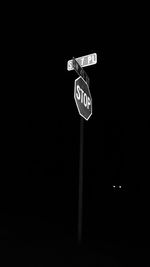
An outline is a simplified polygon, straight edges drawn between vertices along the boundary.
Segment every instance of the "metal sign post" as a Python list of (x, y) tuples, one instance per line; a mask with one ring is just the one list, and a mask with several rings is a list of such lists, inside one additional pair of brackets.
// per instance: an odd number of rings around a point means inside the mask
[(78, 242), (80, 246), (82, 239), (82, 215), (83, 201), (82, 196), (83, 198), (83, 149), (84, 133), (84, 118), (82, 117), (80, 117), (80, 142), (79, 165), (79, 184), (78, 207)]
[(73, 56), (73, 59), (68, 61), (67, 64), (67, 71), (74, 70), (77, 72), (80, 77), (79, 78), (75, 80), (74, 93), (74, 97), (80, 116), (80, 139), (79, 160), (79, 182), (78, 203), (78, 244), (81, 245), (82, 241), (82, 235), (83, 215), (83, 211), (82, 213), (83, 207), (83, 167), (84, 169), (83, 160), (84, 136), (84, 119), (88, 120), (92, 114), (92, 100), (89, 88), (89, 78), (85, 71), (84, 71), (82, 67), (84, 67), (92, 65), (97, 63), (97, 55), (98, 54), (95, 53), (88, 55), (75, 59)]

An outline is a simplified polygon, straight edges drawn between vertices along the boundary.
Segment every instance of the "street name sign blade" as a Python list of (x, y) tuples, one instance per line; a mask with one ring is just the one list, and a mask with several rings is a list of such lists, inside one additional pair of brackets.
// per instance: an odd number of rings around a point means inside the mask
[[(91, 54), (84, 56), (76, 58), (76, 61), (81, 65), (79, 66), (84, 67), (96, 64), (97, 62), (97, 55), (98, 54), (95, 53)], [(73, 66), (73, 60), (69, 60), (67, 63), (67, 70), (70, 71), (74, 69)]]
[(88, 85), (89, 87), (89, 78), (87, 74), (84, 70), (76, 60), (77, 59), (73, 58), (73, 67), (75, 71), (76, 71), (78, 75), (82, 77)]
[(74, 87), (74, 97), (77, 108), (80, 115), (86, 120), (87, 120), (91, 117), (92, 113), (92, 99), (89, 88), (88, 84), (86, 83), (84, 79), (80, 76), (75, 80)]

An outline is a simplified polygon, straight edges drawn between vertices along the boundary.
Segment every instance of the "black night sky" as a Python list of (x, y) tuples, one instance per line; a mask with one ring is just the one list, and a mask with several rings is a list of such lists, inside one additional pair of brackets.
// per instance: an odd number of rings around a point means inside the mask
[[(108, 252), (110, 259), (116, 253), (114, 257), (118, 260), (117, 253), (124, 258), (123, 250), (130, 254), (130, 250), (146, 248), (149, 237), (149, 194), (147, 185), (149, 174), (149, 163), (147, 155), (149, 150), (149, 122), (143, 97), (138, 88), (142, 90), (139, 74), (137, 74), (136, 42), (131, 41), (132, 35), (122, 36), (113, 32), (109, 35), (102, 26), (97, 26), (92, 32), (93, 23), (89, 32), (87, 23), (81, 33), (77, 24), (72, 29), (67, 26), (67, 22), (54, 29), (34, 23), (21, 26), (18, 37), (18, 32), (13, 34), (13, 42), (16, 51), (15, 74), (16, 82), (13, 86), (18, 88), (17, 100), (17, 116), (12, 120), (11, 133), (11, 178), (9, 184), (10, 191), (7, 200), (1, 209), (2, 226), (1, 234), (3, 242), (11, 248), (23, 248), (35, 251), (44, 251), (44, 246), (48, 256), (48, 249), (61, 251), (61, 255), (67, 253), (74, 256), (74, 262), (78, 256), (76, 255), (77, 243), (78, 204), (79, 182), (80, 118), (74, 99), (74, 80), (79, 77), (75, 71), (67, 71), (67, 60), (97, 52), (97, 64), (84, 68), (90, 79), (90, 90), (93, 102), (93, 113), (90, 119), (84, 122), (83, 167), (83, 226), (82, 230), (83, 260), (87, 259), (86, 253), (90, 248), (94, 254), (97, 247), (97, 253), (106, 257)], [(75, 27), (78, 28), (78, 34), (75, 33)]]

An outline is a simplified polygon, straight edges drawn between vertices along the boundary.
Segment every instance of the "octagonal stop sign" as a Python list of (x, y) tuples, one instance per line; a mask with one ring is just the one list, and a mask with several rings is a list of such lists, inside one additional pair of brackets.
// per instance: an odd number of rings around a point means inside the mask
[(75, 80), (74, 87), (74, 98), (80, 115), (86, 120), (88, 120), (92, 114), (92, 100), (88, 84), (84, 81), (84, 80), (81, 76)]

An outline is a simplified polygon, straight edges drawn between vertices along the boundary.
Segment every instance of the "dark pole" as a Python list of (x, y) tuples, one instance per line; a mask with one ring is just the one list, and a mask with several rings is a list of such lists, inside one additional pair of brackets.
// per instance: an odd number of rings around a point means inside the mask
[(83, 198), (83, 147), (84, 131), (83, 133), (84, 127), (84, 119), (81, 115), (80, 117), (80, 142), (79, 165), (79, 189), (78, 206), (78, 243), (80, 246), (82, 239), (82, 218), (83, 212), (82, 214)]

